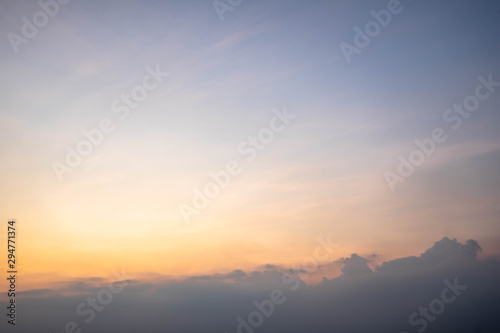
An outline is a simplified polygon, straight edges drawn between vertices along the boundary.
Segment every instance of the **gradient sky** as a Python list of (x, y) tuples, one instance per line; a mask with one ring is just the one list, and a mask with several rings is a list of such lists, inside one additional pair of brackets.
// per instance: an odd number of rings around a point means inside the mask
[[(344, 258), (355, 252), (365, 257), (376, 254), (371, 264), (420, 253), (442, 238), (473, 239), (481, 243), (483, 257), (500, 257), (499, 191), (500, 143), (500, 89), (494, 93), (454, 132), (443, 120), (443, 112), (473, 93), (480, 75), (500, 81), (500, 4), (495, 1), (403, 1), (403, 9), (348, 65), (339, 46), (341, 42), (353, 43), (355, 26), (363, 27), (371, 18), (369, 11), (385, 9), (388, 1), (244, 1), (221, 22), (211, 1), (71, 1), (15, 54), (7, 37), (8, 32), (21, 33), (22, 16), (30, 17), (41, 8), (32, 1), (2, 1), (0, 15), (0, 68), (2, 75), (0, 82), (0, 157), (0, 220), (17, 219), (20, 258), (25, 290), (75, 278), (108, 277), (112, 268), (140, 276), (151, 274), (180, 277), (201, 274), (229, 273), (235, 269), (249, 270), (266, 264), (293, 265), (312, 253), (318, 237), (330, 235), (339, 245), (334, 259)], [(427, 138), (437, 126), (445, 129), (450, 138), (392, 193), (382, 174), (396, 169), (399, 155), (407, 156), (415, 147), (413, 140)], [(228, 160), (240, 160), (243, 171), (187, 225), (179, 215), (179, 204), (191, 204), (194, 188), (202, 188), (210, 179), (209, 172), (223, 170)], [(73, 147), (84, 138), (82, 131), (96, 127), (100, 120), (109, 116), (117, 128), (60, 183), (52, 168), (52, 161), (64, 162), (67, 145)], [(147, 66), (171, 73), (124, 121), (111, 111), (111, 103), (143, 80)], [(236, 151), (239, 144), (268, 125), (274, 110), (284, 110), (298, 116), (250, 163)], [(340, 274), (338, 266), (323, 274), (330, 277)]]

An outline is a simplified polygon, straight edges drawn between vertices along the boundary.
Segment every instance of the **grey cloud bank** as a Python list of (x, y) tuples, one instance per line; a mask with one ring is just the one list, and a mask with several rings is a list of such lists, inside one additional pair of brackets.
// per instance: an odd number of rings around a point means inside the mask
[[(498, 332), (500, 325), (498, 316), (500, 293), (500, 262), (491, 259), (481, 260), (476, 257), (481, 248), (474, 239), (461, 244), (455, 239), (444, 238), (420, 255), (401, 258), (385, 262), (373, 270), (368, 265), (370, 260), (355, 254), (332, 264), (343, 264), (342, 275), (331, 280), (325, 279), (318, 285), (310, 286), (301, 281), (303, 287), (292, 293), (281, 278), (286, 269), (271, 264), (252, 272), (238, 270), (225, 274), (194, 276), (183, 280), (154, 282), (131, 281), (128, 287), (113, 300), (112, 306), (106, 307), (89, 327), (90, 332), (235, 332), (237, 325), (235, 319), (242, 313), (253, 311), (252, 300), (262, 301), (269, 298), (269, 291), (280, 287), (288, 301), (275, 309), (274, 313), (255, 332), (412, 332)], [(17, 332), (54, 332), (75, 315), (74, 306), (80, 302), (82, 296), (63, 296), (59, 290), (32, 291), (24, 292), (20, 297), (23, 315), (29, 321), (21, 321)], [(81, 281), (77, 284), (79, 293), (83, 290), (90, 295), (95, 294), (100, 288), (89, 282)], [(443, 311), (436, 305), (443, 294), (447, 302)], [(430, 320), (420, 313), (419, 308), (427, 309)], [(290, 284), (295, 283), (296, 279), (288, 279)], [(440, 315), (433, 315), (433, 311), (438, 311)]]

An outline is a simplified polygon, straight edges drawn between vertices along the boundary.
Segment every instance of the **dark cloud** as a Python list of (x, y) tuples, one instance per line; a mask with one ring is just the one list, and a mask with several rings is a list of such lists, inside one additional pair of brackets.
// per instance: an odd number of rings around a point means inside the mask
[(481, 251), (481, 248), (477, 242), (473, 240), (469, 240), (464, 244), (459, 243), (455, 238), (451, 240), (446, 237), (437, 242), (418, 257), (413, 256), (394, 260), (383, 263), (378, 269), (381, 272), (385, 272), (397, 270), (407, 270), (423, 269), (437, 265), (444, 265), (457, 264), (461, 265), (472, 262), (477, 258), (477, 254)]
[(350, 258), (344, 258), (339, 261), (345, 265), (342, 269), (342, 272), (344, 276), (373, 273), (373, 271), (369, 268), (367, 264), (370, 261), (356, 254), (352, 254)]
[(281, 268), (281, 266), (279, 266), (271, 264), (267, 264), (261, 267), (265, 270), (276, 270)]
[(246, 276), (246, 273), (239, 269), (237, 269), (233, 271), (232, 272), (225, 275), (225, 278), (232, 279), (236, 279), (241, 278)]
[[(263, 323), (253, 332), (364, 332), (416, 332), (424, 326), (419, 309), (438, 305), (447, 282), (467, 287), (450, 303), (442, 303), (445, 307), (441, 313), (425, 323), (425, 332), (500, 332), (500, 321), (497, 317), (500, 306), (500, 262), (493, 260), (478, 260), (479, 244), (471, 239), (463, 244), (454, 239), (444, 238), (420, 255), (388, 261), (372, 270), (367, 266), (369, 260), (356, 254), (340, 260), (343, 265), (342, 276), (310, 286), (284, 270), (272, 265), (250, 272), (235, 270), (229, 273), (193, 277), (179, 281), (148, 282), (130, 281), (122, 292), (113, 295), (112, 301), (96, 314), (95, 320), (88, 324), (75, 311), (76, 307), (86, 300), (87, 295), (94, 296), (107, 285), (95, 286), (96, 281), (79, 280), (65, 286), (72, 286), (79, 292), (86, 288), (86, 295), (68, 295), (56, 290), (34, 290), (20, 294), (19, 323), (16, 332), (62, 332), (67, 321), (75, 321), (84, 332), (206, 332), (229, 333), (237, 331), (239, 318), (247, 323), (251, 315), (262, 305), (273, 312), (269, 317), (262, 315)], [(284, 302), (269, 307), (271, 297), (280, 293)], [(419, 324), (410, 325), (409, 319), (414, 313)], [(448, 290), (444, 297), (454, 296)], [(250, 332), (244, 329), (239, 332)]]

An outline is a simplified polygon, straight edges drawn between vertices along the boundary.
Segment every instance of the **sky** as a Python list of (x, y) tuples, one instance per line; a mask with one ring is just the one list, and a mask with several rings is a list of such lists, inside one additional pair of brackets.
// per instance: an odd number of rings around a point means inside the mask
[[(7, 222), (15, 219), (20, 299), (18, 332), (31, 332), (28, 321), (40, 328), (59, 332), (72, 317), (85, 321), (74, 310), (87, 295), (95, 294), (110, 281), (129, 281), (101, 315), (84, 329), (94, 333), (108, 330), (140, 303), (146, 320), (128, 318), (120, 323), (122, 330), (169, 331), (236, 331), (236, 318), (274, 288), (289, 289), (280, 278), (304, 269), (304, 262), (316, 262), (319, 266), (299, 278), (304, 288), (258, 329), (264, 332), (283, 327), (307, 328), (312, 318), (317, 318), (316, 332), (331, 331), (337, 322), (342, 332), (366, 332), (366, 327), (413, 332), (407, 316), (440, 295), (444, 280), (462, 279), (471, 285), (463, 304), (445, 312), (425, 330), (441, 331), (466, 325), (457, 319), (472, 310), (470, 333), (499, 329), (491, 316), (498, 290), (500, 250), (500, 154), (500, 33), (500, 4), (496, 1), (301, 1), (297, 0), (89, 1), (70, 0), (0, 1), (0, 138), (0, 197), (1, 243), (7, 243)], [(372, 316), (365, 326), (353, 319), (368, 312)], [(318, 243), (336, 245), (318, 257)], [(161, 318), (152, 315), (164, 308), (172, 312)], [(327, 315), (343, 304), (336, 317)], [(426, 251), (440, 254), (434, 262)], [(421, 288), (409, 291), (405, 287), (416, 284)], [(213, 305), (213, 316), (203, 310)], [(126, 272), (126, 280), (113, 272)]]

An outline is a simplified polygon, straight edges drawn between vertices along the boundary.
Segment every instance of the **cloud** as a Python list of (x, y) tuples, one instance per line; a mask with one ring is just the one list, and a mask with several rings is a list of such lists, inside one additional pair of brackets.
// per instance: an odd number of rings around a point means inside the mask
[(477, 253), (481, 251), (481, 248), (477, 242), (473, 240), (468, 240), (465, 244), (461, 244), (455, 239), (450, 239), (446, 237), (437, 242), (430, 248), (423, 253), (418, 257), (411, 256), (413, 257), (402, 258), (383, 263), (378, 269), (381, 272), (387, 272), (401, 270), (410, 271), (443, 264), (451, 264), (456, 263), (461, 265), (477, 258)]
[(345, 258), (340, 260), (339, 262), (343, 263), (344, 267), (342, 268), (342, 272), (344, 276), (373, 273), (373, 271), (369, 268), (367, 264), (370, 261), (356, 254), (352, 254), (350, 258)]
[[(228, 273), (199, 276), (178, 280), (133, 281), (96, 315), (96, 319), (88, 325), (74, 310), (89, 295), (96, 295), (103, 286), (98, 286), (99, 279), (78, 280), (64, 285), (65, 294), (55, 290), (43, 290), (24, 292), (19, 298), (22, 303), (23, 318), (30, 318), (30, 322), (19, 319), (22, 324), (20, 332), (46, 331), (57, 332), (63, 331), (66, 321), (75, 321), (83, 331), (100, 333), (109, 331), (130, 332), (144, 331), (151, 332), (236, 332), (238, 316), (248, 321), (248, 315), (257, 309), (254, 301), (260, 304), (270, 299), (271, 291), (279, 289), (286, 299), (283, 303), (275, 305), (272, 315), (263, 317), (263, 323), (255, 332), (362, 332), (415, 332), (423, 326), (409, 324), (409, 318), (414, 313), (418, 313), (420, 307), (428, 307), (433, 300), (439, 299), (446, 285), (444, 281), (454, 282), (467, 287), (451, 304), (446, 304), (443, 312), (427, 323), (426, 332), (478, 332), (497, 332), (500, 327), (500, 321), (497, 317), (499, 294), (500, 262), (492, 260), (480, 261), (477, 255), (482, 248), (473, 239), (460, 244), (456, 239), (443, 238), (418, 256), (405, 257), (383, 263), (372, 271), (368, 266), (369, 259), (354, 254), (335, 263), (343, 265), (341, 276), (330, 280), (325, 279), (317, 285), (308, 285), (287, 275), (284, 268), (269, 264), (249, 273), (236, 269)], [(86, 295), (68, 294), (68, 287), (80, 292), (86, 288)], [(301, 285), (293, 290), (296, 281)]]

